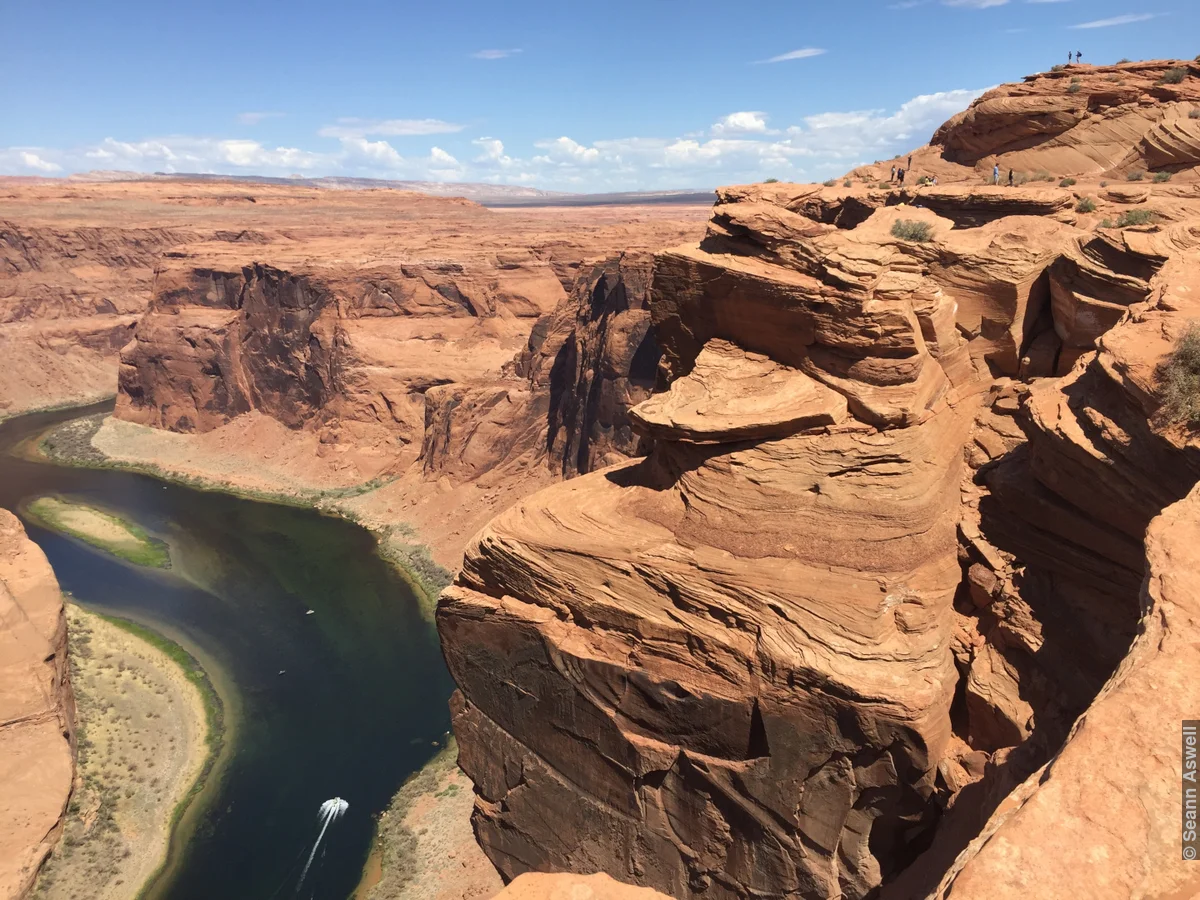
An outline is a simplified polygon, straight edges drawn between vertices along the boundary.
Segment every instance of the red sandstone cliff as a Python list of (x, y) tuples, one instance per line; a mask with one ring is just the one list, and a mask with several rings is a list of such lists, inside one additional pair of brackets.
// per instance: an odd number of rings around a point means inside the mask
[[(1200, 210), (1195, 195), (1197, 148), (1179, 140), (1168, 168), (1148, 147), (1194, 108), (1196, 72), (1181, 86), (1154, 85), (1171, 63), (1083, 71), (1077, 91), (1058, 73), (996, 90), (942, 129), (921, 157), (963, 182), (979, 177), (959, 164), (1049, 165), (1075, 189), (954, 186), (898, 191), (773, 185), (723, 189), (705, 240), (657, 256), (650, 307), (668, 389), (631, 410), (635, 430), (654, 441), (650, 456), (557, 485), (518, 503), (478, 534), (437, 613), (444, 649), (460, 690), (453, 705), (463, 767), (476, 783), (475, 831), (506, 878), (529, 870), (600, 871), (680, 897), (1062, 896), (1064, 891), (1109, 897), (1189, 896), (1199, 887), (1171, 848), (1177, 722), (1196, 701), (1185, 681), (1193, 627), (1186, 612), (1192, 499), (1149, 522), (1191, 490), (1200, 473), (1196, 439), (1164, 420), (1158, 404), (1158, 370), (1190, 320), (1199, 316)], [(1122, 190), (1081, 181), (1142, 164), (1175, 174), (1172, 180)], [(1153, 211), (1151, 225), (1117, 228), (1100, 220), (1133, 208)], [(897, 219), (927, 223), (928, 242), (893, 237)], [(1104, 159), (1060, 149), (1108, 134)], [(1085, 788), (1101, 794), (1106, 814), (1090, 812)], [(1094, 197), (1096, 212), (1076, 210), (1078, 197)]]
[[(290, 231), (274, 225), (172, 251), (124, 364), (121, 415), (204, 440), (256, 415), (318, 440), (321, 453), (359, 474), (401, 473), (396, 481), (354, 502), (373, 524), (408, 519), (448, 558), (485, 519), (540, 485), (581, 473), (512, 505), (477, 535), (437, 614), (447, 659), (461, 689), (453, 704), (462, 765), (477, 785), (475, 824), (481, 844), (507, 878), (529, 870), (599, 871), (680, 897), (1169, 896), (1191, 896), (1187, 871), (1165, 853), (1170, 754), (1164, 730), (1196, 704), (1183, 680), (1194, 641), (1186, 604), (1193, 487), (1200, 472), (1196, 440), (1161, 416), (1157, 370), (1197, 310), (1200, 219), (1195, 66), (1164, 61), (1108, 67), (1073, 66), (993, 90), (915, 151), (911, 176), (938, 175), (941, 186), (886, 187), (878, 165), (851, 172), (852, 186), (758, 185), (722, 189), (705, 236), (648, 259), (636, 252), (592, 268), (575, 242), (526, 232), (480, 248), (472, 209), (412, 211), (417, 231), (331, 236), (313, 219)], [(665, 223), (606, 235), (605, 253), (678, 242), (688, 229)], [(1092, 783), (1107, 797), (1104, 820), (1130, 823), (1120, 834), (1096, 829), (1081, 792)], [(994, 163), (1044, 181), (998, 188), (980, 184)], [(929, 241), (894, 236), (898, 220), (926, 224)], [(1090, 766), (1104, 752), (1138, 767)], [(1162, 76), (1181, 64), (1185, 80), (1169, 85)], [(453, 266), (429, 259), (454, 247)], [(1150, 221), (1119, 225), (1130, 211)]]
[(74, 706), (66, 660), (66, 623), (58, 584), (44, 554), (25, 534), (20, 522), (10, 512), (0, 509), (0, 898), (21, 898), (28, 892), (41, 864), (57, 843), (73, 777)]

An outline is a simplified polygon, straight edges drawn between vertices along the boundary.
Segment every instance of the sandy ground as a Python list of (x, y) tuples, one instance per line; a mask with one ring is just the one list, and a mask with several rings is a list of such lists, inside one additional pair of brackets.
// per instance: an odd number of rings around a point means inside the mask
[(492, 896), (502, 888), (501, 879), (476, 843), (469, 822), (474, 797), (472, 784), (456, 765), (457, 748), (452, 738), (448, 746), (402, 787), (380, 819), (375, 845), (354, 900), (481, 900)]
[(331, 491), (351, 489), (367, 480), (369, 476), (352, 467), (341, 467), (319, 457), (318, 437), (311, 433), (292, 430), (273, 418), (257, 413), (249, 413), (218, 429), (200, 435), (185, 435), (136, 424), (109, 417), (91, 440), (92, 445), (109, 459), (132, 465), (151, 466), (174, 477), (193, 478), (229, 485), (243, 491), (302, 498)]
[(201, 773), (208, 752), (206, 714), (201, 694), (169, 656), (130, 633), (70, 603), (68, 607), (71, 670), (77, 705), (79, 750), (75, 791), (68, 810), (62, 842), (45, 866), (32, 896), (52, 900), (123, 900), (134, 897), (165, 859), (173, 811)]
[(54, 529), (72, 534), (89, 543), (125, 558), (154, 552), (154, 546), (133, 532), (117, 518), (86, 505), (71, 503), (56, 497), (46, 496), (33, 501), (29, 506), (31, 512)]

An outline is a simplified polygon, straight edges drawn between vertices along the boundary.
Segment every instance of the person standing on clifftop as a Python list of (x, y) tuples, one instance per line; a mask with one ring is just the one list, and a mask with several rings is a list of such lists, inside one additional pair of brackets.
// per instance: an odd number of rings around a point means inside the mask
[(907, 168), (911, 171), (912, 161), (912, 157), (911, 154), (908, 158), (907, 164)]
[(894, 164), (891, 169), (891, 178), (890, 180), (894, 182), (896, 179), (897, 172), (897, 168)]
[(1082, 56), (1082, 52), (1080, 51), (1076, 51), (1075, 55), (1076, 59), (1076, 63), (1077, 63), (1081, 62)]
[(1011, 168), (1008, 175), (1008, 186), (1013, 188), (1014, 184), (1014, 173)]
[(1000, 171), (998, 163), (994, 165), (993, 172), (993, 184), (998, 186), (1000, 178)]

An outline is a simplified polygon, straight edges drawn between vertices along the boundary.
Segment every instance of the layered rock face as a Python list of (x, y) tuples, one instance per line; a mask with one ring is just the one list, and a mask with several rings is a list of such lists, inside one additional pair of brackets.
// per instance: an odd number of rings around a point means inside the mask
[[(650, 455), (554, 486), (516, 504), (477, 535), (437, 612), (444, 650), (460, 690), (452, 703), (461, 764), (476, 783), (478, 840), (507, 879), (528, 871), (599, 871), (679, 897), (1053, 897), (1080, 890), (1100, 896), (1189, 896), (1186, 865), (1166, 861), (1178, 727), (1196, 697), (1183, 683), (1191, 624), (1162, 593), (1186, 590), (1190, 569), (1183, 542), (1164, 552), (1164, 533), (1196, 504), (1172, 507), (1144, 545), (1147, 525), (1200, 478), (1198, 443), (1158, 411), (1159, 368), (1199, 308), (1200, 217), (1185, 185), (1102, 193), (1094, 183), (1067, 188), (832, 189), (774, 184), (722, 189), (704, 240), (657, 255), (650, 306), (664, 389), (630, 411), (635, 431), (654, 441)], [(1100, 127), (1088, 110), (1063, 118), (1046, 85), (1036, 85), (1015, 126), (988, 105), (943, 127), (937, 163), (962, 182), (979, 177), (962, 163), (1026, 152), (1079, 124)], [(1106, 120), (1186, 116), (1190, 97), (1144, 85)], [(1089, 788), (1104, 795), (1104, 821), (1131, 821), (1130, 848), (1108, 830), (1090, 837)], [(1154, 210), (1153, 224), (1118, 229), (1100, 219), (1131, 207)], [(1137, 162), (1142, 130), (1127, 128), (1114, 158)], [(903, 240), (891, 232), (898, 220), (927, 226), (929, 240)], [(1114, 861), (1115, 871), (1084, 875), (1097, 857)], [(1063, 808), (1064, 838), (1045, 839)], [(1162, 62), (1137, 71), (1143, 81), (1162, 76)], [(1106, 755), (1098, 772), (1088, 772), (1088, 754)], [(1095, 198), (1095, 212), (1075, 208), (1081, 195)]]
[(954, 384), (971, 380), (968, 349), (953, 326), (953, 305), (903, 243), (868, 241), (890, 223), (879, 221), (863, 235), (826, 230), (757, 198), (719, 205), (702, 249), (682, 248), (659, 256), (651, 311), (671, 388), (633, 409), (635, 428), (656, 441), (650, 458), (573, 480), (523, 501), (489, 525), (469, 549), (459, 581), (443, 595), (438, 621), (450, 668), (462, 690), (454, 708), (463, 765), (480, 790), (475, 822), (481, 842), (507, 877), (531, 869), (605, 870), (678, 896), (865, 895), (918, 847), (932, 823), (937, 760), (947, 751), (955, 677), (949, 651), (949, 607), (960, 578), (956, 544), (961, 451), (970, 421)]
[(57, 843), (73, 777), (74, 706), (66, 658), (66, 626), (61, 593), (45, 555), (26, 535), (15, 515), (0, 509), (0, 897), (23, 897), (32, 885), (40, 865)]
[[(1055, 174), (1120, 175), (1135, 168), (1191, 167), (1200, 164), (1200, 129), (1188, 114), (1200, 100), (1200, 64), (1187, 61), (1149, 61), (1102, 67), (1074, 65), (1027, 77), (1022, 84), (1000, 86), (984, 95), (966, 111), (948, 121), (933, 135), (932, 144), (941, 148), (945, 160), (969, 166), (997, 164), (1020, 171), (1043, 169)], [(1167, 70), (1180, 67), (1190, 76), (1175, 84), (1163, 83)]]

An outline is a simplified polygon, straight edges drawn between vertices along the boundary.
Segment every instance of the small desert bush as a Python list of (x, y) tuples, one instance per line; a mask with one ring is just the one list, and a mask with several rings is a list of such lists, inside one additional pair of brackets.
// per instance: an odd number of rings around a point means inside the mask
[(1127, 173), (1127, 180), (1133, 182), (1142, 181), (1145, 177), (1146, 173), (1142, 170), (1135, 170)]
[(1164, 183), (1170, 181), (1172, 174), (1168, 172), (1159, 172), (1154, 174), (1152, 181), (1155, 183)]
[(1127, 58), (1121, 58), (1117, 63), (1118, 65), (1122, 64), (1126, 64), (1130, 62), (1131, 62), (1131, 60)]
[(1193, 108), (1188, 114), (1190, 119), (1200, 119), (1200, 108)]
[(843, 187), (848, 188), (852, 187), (852, 181), (848, 178), (842, 182)]
[(1169, 421), (1183, 422), (1192, 428), (1200, 426), (1200, 326), (1192, 323), (1176, 343), (1172, 352), (1159, 371), (1160, 396), (1162, 403), (1162, 412)]
[(1100, 222), (1098, 227), (1107, 229), (1113, 227), (1113, 223), (1111, 219), (1105, 218)]
[(890, 189), (891, 185), (889, 183), (880, 181), (876, 186), (878, 189), (882, 189), (886, 190)]
[(1173, 67), (1165, 72), (1158, 83), (1161, 84), (1178, 84), (1182, 82), (1188, 74), (1188, 70), (1184, 67)]
[(925, 243), (932, 239), (932, 227), (929, 223), (918, 221), (901, 219), (894, 222), (891, 231), (892, 236), (908, 241)]
[(1080, 76), (1072, 76), (1070, 83), (1073, 84), (1080, 84), (1081, 80)]
[(1091, 213), (1095, 212), (1096, 208), (1095, 202), (1089, 197), (1082, 197), (1076, 205), (1076, 211), (1080, 213)]
[(1057, 64), (1057, 65), (1052, 66), (1051, 72), (1059, 72), (1064, 70), (1066, 67), (1062, 64)]
[(823, 182), (824, 187), (834, 187), (837, 183), (835, 179), (829, 179)]
[(1115, 73), (1111, 73), (1106, 76), (1106, 81), (1112, 82), (1116, 82), (1120, 81), (1120, 76)]
[(1137, 226), (1150, 224), (1157, 220), (1158, 216), (1153, 210), (1145, 209), (1134, 209), (1122, 213), (1119, 217), (1117, 223), (1117, 228), (1123, 228), (1133, 226)]
[(1072, 83), (1068, 88), (1068, 93), (1074, 94), (1079, 92), (1081, 89), (1081, 85), (1078, 83)]
[(766, 184), (770, 184), (779, 183), (779, 179), (774, 177), (765, 179), (762, 183)]
[(1059, 182), (1059, 186), (1064, 188), (1068, 188), (1076, 184), (1076, 179), (1068, 177), (1063, 179)]
[(1054, 182), (1055, 177), (1045, 170), (1039, 170), (1031, 176), (1030, 180), (1041, 182)]

